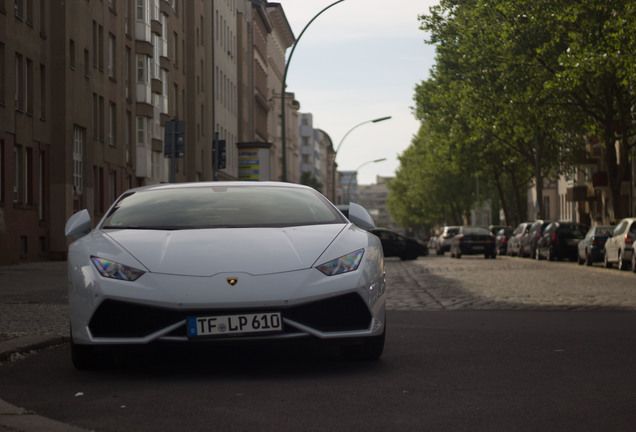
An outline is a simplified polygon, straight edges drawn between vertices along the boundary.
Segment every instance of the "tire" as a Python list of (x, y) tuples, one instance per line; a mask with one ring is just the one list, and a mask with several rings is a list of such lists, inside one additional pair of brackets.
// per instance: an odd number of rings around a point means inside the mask
[(626, 270), (626, 266), (624, 262), (623, 257), (622, 251), (619, 250), (618, 254), (617, 269), (621, 271)]
[(548, 247), (547, 251), (547, 255), (546, 259), (549, 261), (554, 261), (555, 259), (554, 253), (552, 252), (550, 247)]
[(74, 343), (71, 335), (71, 359), (73, 364), (76, 369), (81, 370), (94, 370), (97, 366), (97, 357), (95, 352), (92, 346), (82, 345)]
[(577, 250), (577, 264), (579, 265), (583, 265), (585, 261), (585, 258), (581, 258), (580, 254)]
[(588, 251), (586, 250), (585, 260), (585, 264), (588, 266), (592, 266), (593, 262), (593, 261)]
[(636, 250), (633, 250), (632, 252), (631, 265), (631, 271), (635, 273), (636, 273)]
[(607, 252), (605, 252), (604, 257), (604, 264), (605, 268), (612, 268), (612, 265), (610, 261), (609, 261), (607, 256)]
[(377, 360), (381, 357), (385, 343), (386, 327), (382, 335), (369, 337), (362, 340), (360, 344), (352, 345), (345, 345), (340, 348), (340, 353), (342, 357), (348, 360), (365, 361), (372, 361)]

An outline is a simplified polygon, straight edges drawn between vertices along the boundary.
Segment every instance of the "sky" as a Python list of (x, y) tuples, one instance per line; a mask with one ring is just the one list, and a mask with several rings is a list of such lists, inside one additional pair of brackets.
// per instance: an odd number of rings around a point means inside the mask
[[(413, 115), (415, 85), (427, 79), (434, 62), (434, 47), (425, 43), (426, 33), (419, 29), (418, 15), (427, 14), (437, 0), (346, 0), (333, 6), (321, 14), (306, 28), (290, 60), (291, 47), (287, 52), (289, 64), (287, 79), (287, 91), (293, 93), (300, 104), (300, 112), (313, 114), (314, 128), (324, 130), (331, 138), (335, 150), (341, 143), (336, 159), (339, 170), (358, 170), (358, 184), (376, 184), (376, 176), (394, 176), (399, 164), (398, 157), (410, 144), (419, 127), (419, 123)], [(313, 17), (336, 0), (279, 0), (296, 39)], [(359, 123), (391, 115), (390, 120), (362, 125), (347, 133)], [(370, 162), (382, 158), (387, 160), (375, 163)]]

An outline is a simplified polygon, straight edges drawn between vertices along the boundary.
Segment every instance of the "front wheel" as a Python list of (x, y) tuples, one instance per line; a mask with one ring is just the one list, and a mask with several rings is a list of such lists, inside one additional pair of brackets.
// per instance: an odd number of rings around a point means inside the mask
[(81, 370), (91, 370), (96, 368), (97, 364), (97, 358), (94, 350), (92, 346), (82, 345), (77, 344), (73, 341), (71, 336), (71, 359), (73, 364), (76, 369)]
[(607, 251), (605, 251), (604, 256), (604, 264), (605, 268), (609, 268), (608, 269), (612, 267), (612, 265), (608, 258)]
[(586, 251), (585, 262), (586, 265), (588, 266), (592, 266), (593, 262), (592, 258), (588, 251)]

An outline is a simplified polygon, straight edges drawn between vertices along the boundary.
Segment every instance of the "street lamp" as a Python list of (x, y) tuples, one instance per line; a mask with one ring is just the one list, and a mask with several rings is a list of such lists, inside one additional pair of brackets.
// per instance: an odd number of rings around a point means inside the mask
[[(358, 166), (354, 172), (354, 174), (357, 180), (357, 172), (363, 167), (370, 164), (382, 162), (387, 160), (387, 158), (381, 158), (379, 159), (371, 160), (364, 163), (359, 166)], [(349, 179), (348, 184), (347, 182), (346, 196), (347, 200), (345, 201), (350, 202), (350, 189), (352, 181), (354, 176), (352, 175)]]
[(301, 37), (309, 26), (317, 17), (330, 8), (345, 0), (338, 0), (324, 8), (309, 21), (303, 29), (294, 44), (286, 63), (282, 82), (281, 99), (281, 125), (282, 129), (281, 133), (282, 143), (282, 181), (287, 181), (287, 160), (286, 137), (285, 114), (285, 103), (286, 79), (291, 59)]
[(336, 159), (339, 151), (343, 143), (347, 137), (352, 131), (361, 126), (370, 123), (377, 123), (383, 121), (388, 120), (392, 118), (392, 116), (385, 116), (378, 118), (374, 119), (365, 121), (354, 126), (346, 132), (340, 141), (335, 151), (333, 160), (334, 162), (333, 172), (332, 187), (332, 196), (334, 200), (336, 197), (336, 180), (337, 176), (336, 175)]
[(372, 120), (368, 120), (358, 124), (351, 128), (343, 137), (339, 143), (336, 149), (334, 159), (335, 161), (335, 157), (337, 157), (338, 152), (344, 141), (347, 136), (354, 130), (360, 126), (370, 123), (377, 123), (383, 121), (388, 120), (392, 118), (392, 116), (384, 116), (386, 117), (377, 118)]

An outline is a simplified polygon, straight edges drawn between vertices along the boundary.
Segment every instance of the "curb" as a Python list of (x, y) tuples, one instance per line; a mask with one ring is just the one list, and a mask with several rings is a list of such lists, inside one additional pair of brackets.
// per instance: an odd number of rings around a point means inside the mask
[(86, 430), (43, 417), (22, 408), (16, 407), (0, 399), (0, 431), (6, 430), (10, 432), (26, 431), (31, 432), (87, 432)]
[[(87, 430), (83, 429), (37, 415), (36, 413), (12, 405), (1, 399), (0, 400), (0, 431), (15, 432), (87, 432)], [(14, 355), (27, 353), (34, 350), (38, 350), (54, 346), (60, 345), (68, 341), (67, 337), (51, 335), (28, 335), (0, 341), (0, 362), (8, 360)]]
[(22, 336), (6, 340), (0, 341), (0, 362), (5, 361), (15, 354), (25, 353), (33, 350), (37, 350), (63, 344), (68, 339), (62, 336), (50, 335), (30, 335), (26, 336)]

